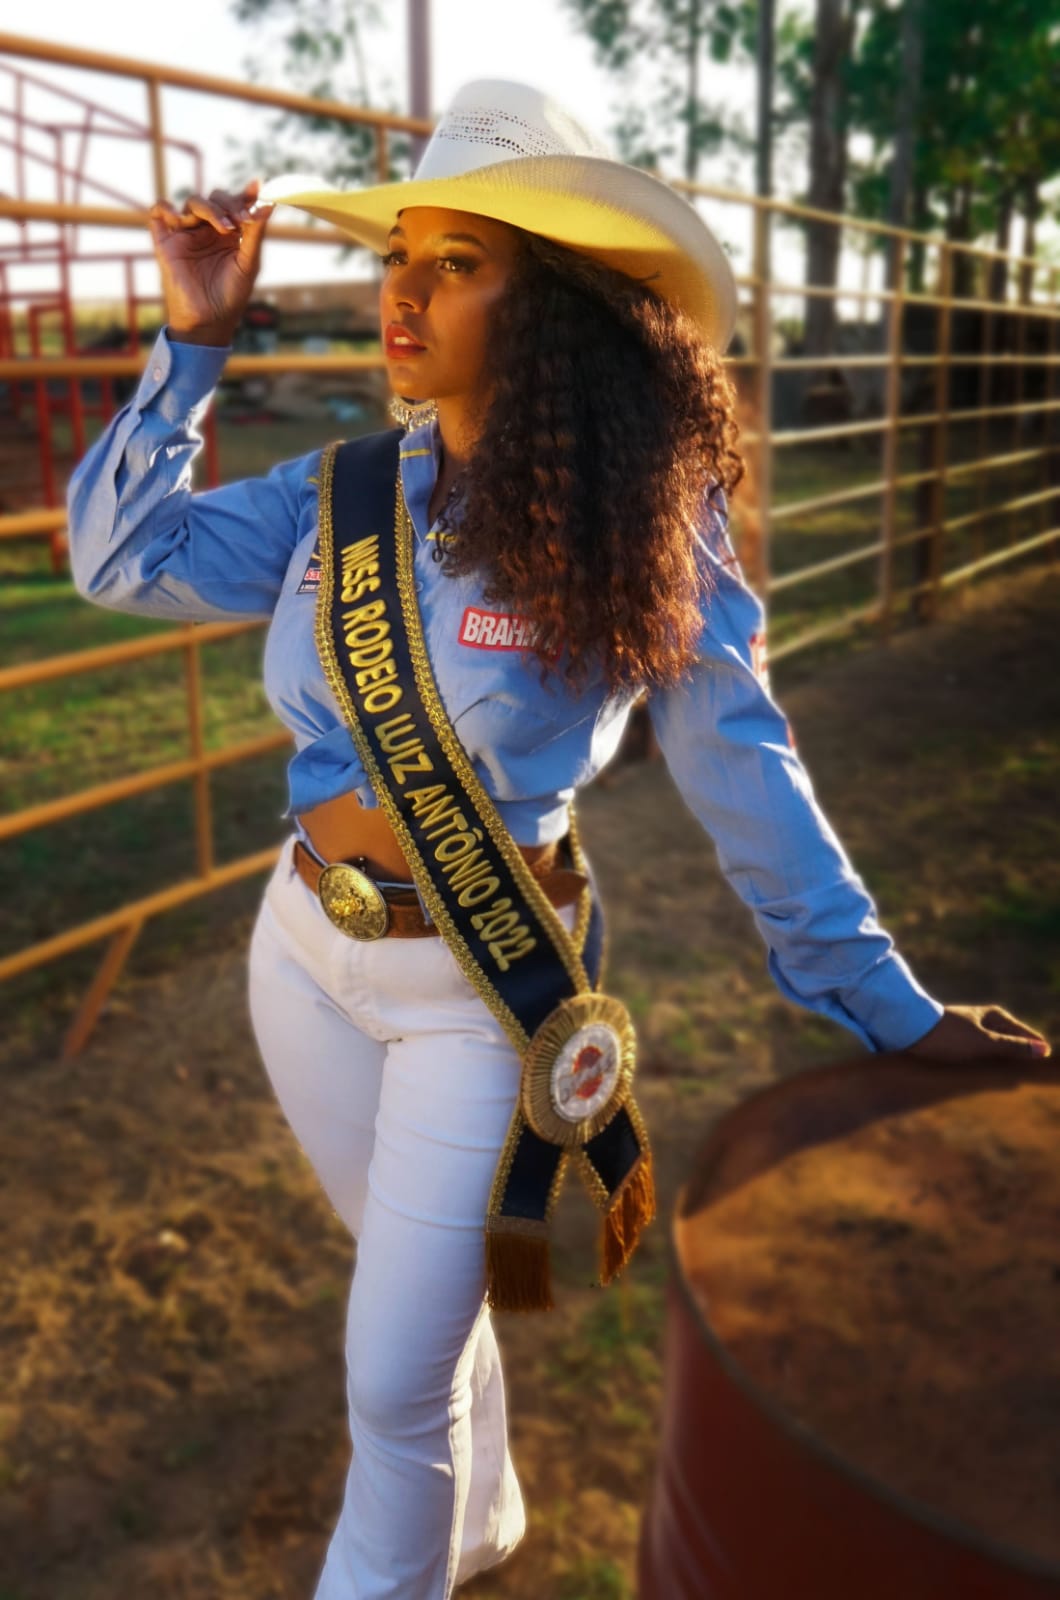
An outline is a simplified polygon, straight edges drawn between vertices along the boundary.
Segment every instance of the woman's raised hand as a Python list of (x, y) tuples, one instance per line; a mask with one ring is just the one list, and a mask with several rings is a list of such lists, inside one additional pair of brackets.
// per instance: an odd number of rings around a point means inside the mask
[(149, 211), (149, 226), (162, 278), (167, 324), (174, 333), (199, 343), (230, 344), (249, 300), (259, 270), (266, 223), (273, 210), (271, 202), (255, 203), (261, 180), (254, 177), (240, 194), (216, 189), (208, 196), (189, 195), (181, 213), (167, 200), (157, 200)]

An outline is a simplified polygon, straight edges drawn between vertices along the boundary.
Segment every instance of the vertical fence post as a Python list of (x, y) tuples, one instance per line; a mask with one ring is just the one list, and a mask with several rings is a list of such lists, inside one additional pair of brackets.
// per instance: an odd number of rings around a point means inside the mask
[(161, 84), (156, 77), (147, 77), (146, 82), (148, 101), (148, 119), (150, 130), (153, 180), (155, 188), (155, 199), (167, 198), (168, 189), (165, 160), (164, 133), (161, 99)]
[(884, 486), (882, 508), (882, 547), (879, 571), (879, 636), (884, 643), (889, 639), (893, 623), (894, 547), (897, 506), (896, 478), (899, 470), (899, 435), (898, 420), (901, 408), (901, 371), (903, 328), (905, 265), (907, 242), (904, 234), (893, 240), (892, 300), (883, 302), (886, 320), (888, 364), (886, 372), (885, 409), (887, 425), (883, 434), (882, 469)]
[[(1021, 443), (1023, 419), (1018, 408), (1023, 404), (1027, 320), (1022, 311), (1025, 291), (1028, 302), (1033, 301), (1034, 272), (1031, 268), (1025, 272), (1021, 263), (1016, 270), (1018, 309), (1015, 313), (1015, 362), (1011, 390), (1012, 402), (1016, 409), (1012, 417), (1010, 447), (1013, 453), (1018, 453)], [(1008, 477), (1009, 489), (1006, 498), (1018, 497), (1024, 475), (1024, 463), (1017, 461), (1012, 464)], [(1005, 519), (1005, 544), (1011, 546), (1017, 539), (1016, 525), (1019, 519), (1019, 513), (1007, 515)]]
[[(990, 257), (982, 257), (981, 263), (985, 280), (982, 296), (983, 302), (990, 302), (984, 311), (981, 355), (985, 358), (980, 366), (977, 408), (982, 412), (990, 407), (996, 385), (992, 380), (994, 366), (989, 358), (994, 354), (993, 347), (994, 316), (990, 294), (994, 280)], [(976, 521), (973, 526), (973, 559), (977, 560), (983, 555), (985, 540), (984, 520), (987, 513), (986, 497), (987, 472), (981, 469), (975, 473)], [(989, 457), (989, 418), (980, 415), (977, 423), (976, 461), (981, 463)]]
[(770, 510), (772, 502), (772, 331), (771, 250), (772, 210), (767, 203), (752, 197), (754, 209), (753, 269), (754, 283), (754, 351), (756, 359), (756, 398), (759, 438), (756, 454), (758, 485), (759, 532), (756, 546), (748, 550), (748, 577), (767, 607), (771, 568), (770, 551)]
[(208, 771), (205, 765), (205, 750), (202, 709), (201, 662), (195, 624), (188, 624), (185, 629), (187, 642), (184, 648), (186, 678), (190, 752), (196, 764), (194, 783), (196, 855), (197, 867), (200, 876), (207, 877), (213, 869), (212, 822)]
[[(1060, 463), (1053, 461), (1057, 447), (1053, 441), (1056, 424), (1056, 413), (1050, 409), (1056, 399), (1057, 322), (1058, 318), (1057, 293), (1058, 270), (1054, 268), (1049, 273), (1047, 302), (1048, 320), (1048, 344), (1046, 354), (1048, 358), (1043, 386), (1044, 401), (1042, 439), (1043, 444), (1041, 486), (1043, 490), (1060, 481)], [(1041, 532), (1053, 526), (1054, 510), (1058, 502), (1051, 497), (1042, 502)], [(1046, 547), (1054, 564), (1057, 560), (1058, 544), (1054, 541)]]
[(83, 997), (65, 1035), (61, 1049), (61, 1059), (69, 1060), (78, 1055), (92, 1031), (99, 1016), (124, 967), (129, 954), (143, 926), (143, 919), (135, 919), (117, 932), (109, 942), (92, 982)]
[(940, 252), (938, 296), (942, 303), (939, 308), (938, 362), (936, 369), (935, 402), (937, 420), (934, 426), (932, 467), (931, 526), (926, 575), (923, 571), (923, 562), (919, 563), (918, 580), (926, 576), (927, 590), (919, 595), (919, 609), (922, 619), (930, 621), (937, 617), (942, 576), (948, 445), (948, 421), (950, 386), (950, 355), (952, 332), (953, 249), (948, 241), (941, 241)]

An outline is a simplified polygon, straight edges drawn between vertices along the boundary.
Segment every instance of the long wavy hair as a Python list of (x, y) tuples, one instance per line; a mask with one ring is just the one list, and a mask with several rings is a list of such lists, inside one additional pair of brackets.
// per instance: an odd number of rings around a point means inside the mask
[(677, 682), (693, 660), (707, 575), (695, 556), (694, 534), (715, 484), (731, 495), (746, 471), (738, 449), (737, 395), (720, 361), (689, 318), (642, 283), (597, 261), (526, 232), (510, 281), (497, 305), (484, 388), (489, 397), (474, 449), (462, 477), (459, 522), (444, 520), (437, 553), (449, 573), (480, 573), (487, 599), (530, 619), (532, 646), (546, 676), (562, 651), (564, 677), (575, 690), (598, 668), (610, 689), (661, 686)]

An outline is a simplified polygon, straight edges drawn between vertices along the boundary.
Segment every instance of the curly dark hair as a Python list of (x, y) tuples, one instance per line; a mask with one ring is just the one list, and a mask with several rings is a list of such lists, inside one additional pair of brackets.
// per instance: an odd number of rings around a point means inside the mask
[(642, 283), (595, 260), (527, 232), (502, 301), (498, 302), (484, 390), (491, 397), (461, 483), (461, 515), (435, 549), (447, 572), (484, 574), (486, 598), (531, 619), (534, 652), (545, 675), (565, 649), (564, 678), (577, 689), (598, 665), (609, 688), (660, 686), (678, 681), (692, 661), (708, 579), (695, 557), (694, 534), (714, 484), (731, 494), (746, 471), (737, 448), (736, 393), (717, 356), (689, 318)]

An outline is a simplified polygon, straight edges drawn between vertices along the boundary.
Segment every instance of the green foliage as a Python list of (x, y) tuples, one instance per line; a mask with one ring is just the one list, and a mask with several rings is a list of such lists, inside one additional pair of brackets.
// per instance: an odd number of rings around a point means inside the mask
[[(921, 82), (917, 85), (912, 190), (917, 202), (910, 224), (924, 229), (944, 225), (949, 236), (974, 240), (996, 229), (1002, 201), (1016, 199), (1024, 212), (1038, 212), (1041, 185), (1060, 170), (1060, 55), (1056, 48), (1060, 0), (920, 0)], [(612, 130), (621, 156), (640, 165), (658, 166), (676, 157), (688, 177), (695, 177), (701, 157), (728, 151), (747, 153), (755, 147), (726, 96), (726, 64), (755, 62), (757, 47), (757, 0), (731, 4), (708, 0), (563, 0), (564, 10), (593, 43), (597, 61), (622, 84), (622, 109)], [(837, 21), (850, 29), (854, 47), (836, 68), (836, 132), (849, 141), (847, 210), (872, 218), (886, 218), (903, 74), (902, 35), (910, 0), (884, 5), (878, 0), (844, 0)], [(819, 2), (816, 15), (780, 7), (775, 25), (774, 133), (802, 144), (823, 86), (816, 76), (815, 49), (822, 24)]]
[(621, 1571), (615, 1563), (604, 1557), (581, 1557), (561, 1577), (558, 1593), (558, 1600), (630, 1600), (631, 1592)]
[[(719, 151), (726, 142), (743, 142), (744, 132), (730, 114), (723, 95), (706, 98), (700, 91), (701, 72), (705, 62), (726, 63), (745, 49), (754, 7), (746, 0), (739, 4), (711, 4), (706, 0), (563, 0), (564, 9), (593, 43), (597, 61), (622, 79), (628, 92), (635, 70), (649, 69), (653, 86), (647, 98), (625, 96), (624, 107), (613, 132), (622, 158), (639, 165), (657, 167), (667, 158), (678, 154), (686, 177), (695, 178), (700, 157)], [(709, 82), (721, 84), (714, 73), (703, 75)]]
[[(1060, 168), (1060, 61), (1054, 41), (1060, 13), (1058, 0), (979, 0), (974, 8), (955, 0), (921, 1), (921, 73), (914, 148), (913, 187), (925, 196), (930, 220), (949, 223), (950, 236), (975, 239), (995, 226), (998, 202), (1003, 193), (1018, 194), (1048, 178)], [(894, 134), (894, 118), (902, 70), (901, 45), (902, 9), (873, 7), (847, 75), (853, 126), (871, 136), (872, 156), (851, 166), (854, 204), (859, 211), (881, 216), (885, 199), (880, 180)], [(963, 190), (967, 196), (965, 213), (955, 226), (952, 215)]]
[[(245, 60), (242, 67), (250, 82), (280, 82), (288, 90), (321, 100), (330, 100), (382, 111), (398, 112), (389, 87), (378, 93), (368, 74), (365, 39), (383, 24), (383, 10), (376, 0), (230, 0), (232, 16), (252, 29), (258, 42), (270, 48), (267, 72), (260, 57)], [(250, 175), (272, 176), (289, 170), (312, 171), (335, 185), (355, 186), (379, 179), (376, 133), (369, 125), (339, 121), (332, 116), (283, 111), (270, 120), (266, 135), (237, 148), (231, 160), (229, 185), (241, 187)], [(394, 181), (407, 174), (410, 145), (407, 135), (387, 133), (387, 176)], [(342, 246), (341, 261), (357, 246)], [(279, 66), (274, 64), (276, 52), (283, 52)]]

